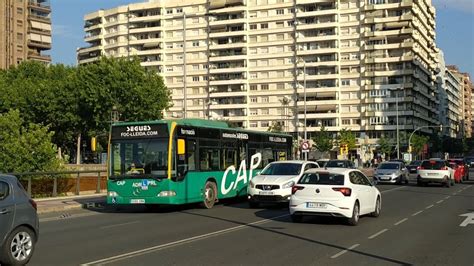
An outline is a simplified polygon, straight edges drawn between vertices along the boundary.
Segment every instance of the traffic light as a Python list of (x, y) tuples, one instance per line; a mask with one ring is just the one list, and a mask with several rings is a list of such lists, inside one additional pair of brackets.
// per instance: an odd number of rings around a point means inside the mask
[(347, 144), (341, 144), (340, 147), (340, 154), (348, 154), (348, 148)]
[(91, 140), (91, 151), (95, 152), (96, 150), (96, 137), (92, 137)]
[(344, 153), (347, 154), (348, 154), (348, 145), (346, 144), (344, 144), (343, 148), (344, 146)]

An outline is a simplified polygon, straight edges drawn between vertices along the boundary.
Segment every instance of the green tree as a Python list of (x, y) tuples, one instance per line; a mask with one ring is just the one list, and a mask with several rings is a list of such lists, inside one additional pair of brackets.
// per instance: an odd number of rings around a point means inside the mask
[(339, 146), (343, 145), (347, 145), (348, 149), (351, 150), (356, 148), (356, 138), (354, 133), (350, 130), (344, 128), (339, 131), (338, 138), (338, 142)]
[(324, 126), (321, 126), (320, 131), (315, 132), (313, 139), (314, 142), (317, 150), (323, 153), (330, 151), (333, 147), (333, 140), (331, 135)]
[(26, 126), (23, 125), (23, 121), (18, 110), (12, 110), (6, 113), (0, 114), (0, 172), (19, 172), (48, 171), (60, 169), (61, 161), (57, 159), (57, 150), (55, 145), (51, 141), (53, 133), (48, 131), (48, 128), (40, 125), (31, 123)]
[(390, 155), (392, 154), (394, 147), (393, 145), (394, 143), (393, 139), (388, 138), (384, 136), (383, 136), (378, 140), (378, 144), (380, 145), (380, 151), (386, 155), (386, 159), (390, 159)]
[(419, 154), (420, 154), (423, 149), (424, 145), (428, 143), (429, 139), (429, 137), (428, 136), (424, 136), (415, 134), (412, 137), (411, 144), (412, 148), (412, 152), (418, 155)]
[(275, 122), (271, 124), (267, 130), (268, 132), (281, 133), (283, 132), (283, 125), (279, 122)]

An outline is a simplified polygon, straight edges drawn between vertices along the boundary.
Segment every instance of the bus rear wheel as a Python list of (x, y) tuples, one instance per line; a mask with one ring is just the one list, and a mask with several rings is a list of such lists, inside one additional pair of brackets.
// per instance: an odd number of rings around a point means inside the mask
[(211, 209), (213, 207), (217, 200), (217, 187), (215, 183), (210, 181), (207, 181), (205, 185), (204, 192), (204, 198), (202, 204), (203, 207), (207, 209)]

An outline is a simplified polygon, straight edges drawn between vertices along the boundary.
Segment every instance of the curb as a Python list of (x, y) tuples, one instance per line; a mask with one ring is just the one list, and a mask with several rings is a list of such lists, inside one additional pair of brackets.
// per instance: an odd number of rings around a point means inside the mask
[(96, 198), (103, 197), (107, 195), (107, 193), (99, 193), (95, 194), (80, 195), (68, 196), (57, 197), (45, 198), (31, 198), (36, 202), (44, 202), (48, 201), (65, 200), (83, 199), (92, 198)]
[[(46, 200), (38, 201), (37, 213), (42, 214), (54, 212), (61, 212), (71, 210), (80, 209), (97, 208), (105, 202), (105, 195), (93, 195), (95, 196), (83, 197), (85, 196), (75, 197), (65, 197), (58, 199), (53, 199), (55, 200), (50, 199)], [(41, 202), (47, 202), (49, 201), (58, 201), (57, 203), (51, 206), (45, 205), (42, 206)], [(85, 200), (82, 202), (77, 202), (73, 200), (80, 199)], [(89, 199), (89, 201), (86, 200)]]

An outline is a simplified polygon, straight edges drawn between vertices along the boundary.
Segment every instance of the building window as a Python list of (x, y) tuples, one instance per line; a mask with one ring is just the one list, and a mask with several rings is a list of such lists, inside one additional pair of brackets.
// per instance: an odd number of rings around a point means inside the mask
[(17, 20), (17, 27), (23, 27), (23, 21), (21, 20)]
[(342, 87), (343, 86), (350, 86), (350, 80), (341, 80)]
[(261, 115), (269, 115), (269, 110), (267, 109), (262, 109), (261, 111)]
[(18, 6), (17, 10), (17, 14), (22, 15), (23, 13), (23, 8), (19, 8)]
[(283, 15), (284, 13), (284, 9), (278, 9), (277, 11), (276, 9), (276, 14), (279, 15)]
[(181, 8), (176, 8), (176, 13), (182, 13), (183, 11), (183, 9)]
[(258, 115), (258, 110), (256, 109), (251, 109), (250, 111), (250, 115)]
[(258, 102), (256, 97), (251, 97), (250, 99), (251, 103), (257, 103)]
[(261, 127), (269, 127), (269, 122), (267, 121), (262, 121), (261, 123)]
[(284, 22), (276, 22), (276, 27), (279, 28), (283, 28), (284, 26)]
[(261, 90), (269, 90), (269, 85), (267, 84), (262, 84), (261, 86)]
[(199, 77), (200, 76), (194, 76), (192, 79), (193, 81), (198, 82), (200, 80)]
[(251, 86), (250, 84), (250, 90), (253, 91), (257, 91), (257, 85), (252, 84)]
[(250, 26), (250, 30), (256, 30), (257, 28), (257, 24), (251, 24)]
[(173, 10), (171, 9), (167, 9), (166, 12), (168, 14), (173, 14)]
[(199, 41), (193, 41), (192, 45), (194, 46), (192, 47), (199, 47)]
[(260, 23), (260, 28), (263, 29), (268, 29), (268, 23), (262, 23), (261, 25)]
[(250, 73), (250, 79), (256, 79), (257, 78), (257, 74), (255, 71), (254, 73)]
[(277, 86), (277, 90), (284, 90), (285, 88), (285, 84), (283, 83), (278, 83)]
[(170, 43), (165, 46), (169, 49), (172, 49), (173, 47), (173, 43)]
[(23, 42), (23, 33), (17, 33), (17, 41), (21, 42), (22, 40)]
[(351, 120), (349, 119), (342, 119), (342, 124), (345, 125), (350, 125)]
[(250, 122), (249, 125), (251, 128), (256, 128), (257, 126), (257, 122)]
[(269, 98), (267, 97), (263, 97), (261, 99), (263, 104), (264, 103), (268, 103), (269, 102)]

